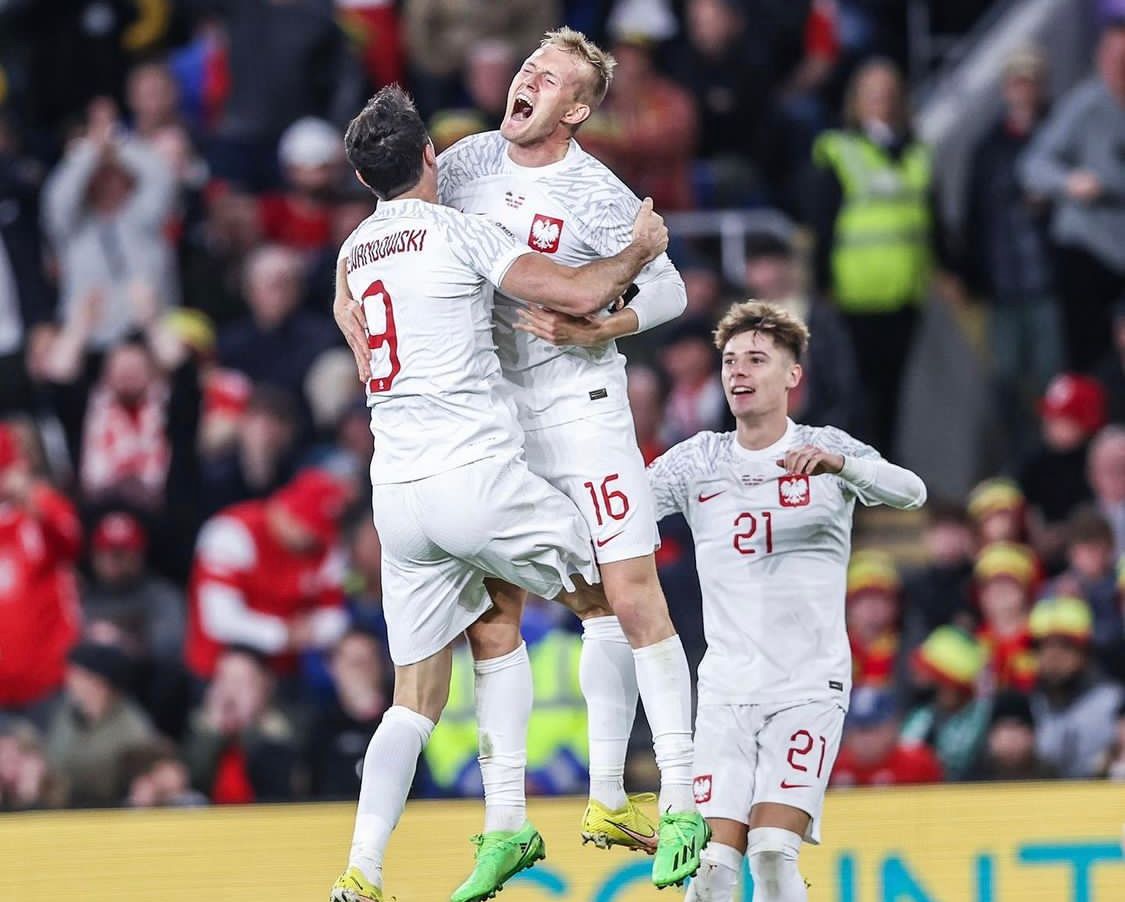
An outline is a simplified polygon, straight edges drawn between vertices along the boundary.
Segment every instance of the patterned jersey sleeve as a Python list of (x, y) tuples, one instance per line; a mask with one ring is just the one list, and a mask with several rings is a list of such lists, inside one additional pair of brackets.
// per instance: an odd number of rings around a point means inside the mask
[(652, 462), (646, 470), (655, 501), (657, 521), (675, 513), (686, 513), (690, 492), (689, 488), (692, 477), (707, 470), (707, 446), (715, 433), (701, 433), (674, 446)]
[(446, 150), (437, 158), (438, 190), (439, 204), (454, 205), (463, 186), (491, 173), (496, 168), (498, 148), (502, 147), (502, 140), (496, 131), (465, 137)]
[(845, 431), (836, 427), (829, 426), (813, 429), (807, 443), (819, 446), (828, 452), (840, 454), (847, 458), (881, 460), (882, 456), (875, 448), (860, 441)]
[(446, 212), (445, 234), (453, 253), (474, 272), (498, 287), (513, 262), (521, 256), (534, 251), (525, 244), (519, 243), (507, 229), (481, 215), (463, 213), (449, 208)]
[[(582, 226), (585, 239), (600, 256), (607, 257), (619, 253), (633, 241), (633, 222), (641, 206), (641, 200), (611, 171), (591, 156), (572, 175), (573, 184), (568, 188), (567, 196)], [(641, 271), (636, 280), (638, 286), (666, 274), (680, 278), (667, 254), (661, 254)]]

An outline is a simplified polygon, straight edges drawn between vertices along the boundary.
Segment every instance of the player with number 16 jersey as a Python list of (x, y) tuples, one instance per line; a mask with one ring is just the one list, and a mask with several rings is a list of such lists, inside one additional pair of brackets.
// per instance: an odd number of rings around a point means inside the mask
[(818, 842), (824, 792), (838, 749), (851, 686), (851, 658), (845, 623), (845, 588), (855, 501), (912, 509), (925, 502), (925, 486), (914, 473), (884, 461), (877, 451), (836, 428), (802, 426), (787, 418), (787, 393), (799, 384), (808, 334), (804, 325), (781, 308), (750, 302), (734, 306), (719, 324), (715, 343), (723, 355), (721, 379), (738, 429), (728, 433), (703, 432), (670, 449), (648, 468), (659, 517), (682, 512), (693, 531), (701, 589), (707, 650), (699, 670), (699, 702), (695, 737), (694, 798), (715, 832), (687, 899), (730, 902), (744, 852), (748, 852), (757, 902), (803, 902), (807, 897), (796, 863), (801, 841)]

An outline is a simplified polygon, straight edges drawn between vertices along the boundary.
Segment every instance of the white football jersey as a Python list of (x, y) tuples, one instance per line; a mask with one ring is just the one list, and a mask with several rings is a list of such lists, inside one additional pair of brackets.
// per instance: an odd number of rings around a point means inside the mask
[[(618, 253), (632, 241), (632, 228), (641, 201), (605, 165), (583, 150), (573, 138), (566, 156), (556, 163), (541, 167), (523, 167), (510, 160), (506, 141), (498, 131), (464, 138), (438, 158), (439, 196), (442, 203), (472, 213), (480, 213), (501, 224), (528, 247), (572, 267)], [(596, 348), (560, 347), (512, 328), (523, 301), (495, 293), (495, 342), (505, 377), (512, 384), (522, 426), (528, 430), (558, 425), (608, 410), (627, 407), (625, 360), (612, 342)], [(666, 255), (659, 256), (637, 276), (638, 286), (673, 266)]]
[(659, 519), (682, 511), (693, 531), (701, 590), (707, 650), (699, 670), (700, 704), (762, 704), (819, 699), (836, 700), (846, 709), (851, 685), (851, 653), (845, 625), (846, 572), (850, 554), (852, 519), (856, 498), (867, 504), (879, 503), (836, 475), (789, 476), (779, 464), (788, 449), (809, 444), (852, 458), (879, 458), (878, 452), (836, 428), (801, 426), (790, 421), (783, 438), (768, 448), (750, 452), (737, 443), (734, 433), (703, 432), (671, 448), (648, 467)]
[(512, 404), (504, 399), (503, 379), (492, 341), (492, 292), (516, 258), (531, 251), (487, 219), (415, 199), (383, 201), (343, 244), (339, 258), (347, 259), (347, 280), (352, 297), (362, 303), (370, 337), (373, 376), (366, 390), (375, 441), (371, 480), (376, 484), (410, 481), (443, 472), (486, 457), (519, 453), (524, 440)]

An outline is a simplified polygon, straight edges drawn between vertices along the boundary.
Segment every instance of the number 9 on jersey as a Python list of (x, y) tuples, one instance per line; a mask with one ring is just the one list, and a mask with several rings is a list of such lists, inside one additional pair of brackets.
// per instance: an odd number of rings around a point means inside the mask
[(381, 280), (377, 280), (369, 285), (361, 297), (369, 338), (369, 347), (371, 351), (371, 377), (368, 390), (373, 393), (385, 392), (390, 389), (401, 368), (399, 357), (392, 299)]

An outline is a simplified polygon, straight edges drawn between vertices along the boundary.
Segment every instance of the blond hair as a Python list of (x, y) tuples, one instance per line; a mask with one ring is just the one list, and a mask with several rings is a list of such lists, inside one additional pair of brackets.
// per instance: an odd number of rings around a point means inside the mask
[(603, 102), (612, 81), (617, 62), (611, 54), (599, 47), (584, 34), (567, 26), (555, 30), (546, 32), (540, 44), (541, 48), (552, 47), (560, 50), (576, 58), (592, 69), (594, 76), (583, 99), (589, 102), (590, 106), (595, 108)]
[(803, 322), (790, 312), (779, 305), (751, 300), (734, 304), (721, 319), (714, 333), (716, 346), (721, 353), (733, 337), (744, 332), (756, 332), (770, 336), (776, 345), (788, 349), (796, 360), (800, 360), (807, 349), (809, 338), (809, 330)]

